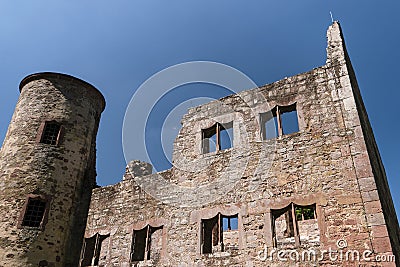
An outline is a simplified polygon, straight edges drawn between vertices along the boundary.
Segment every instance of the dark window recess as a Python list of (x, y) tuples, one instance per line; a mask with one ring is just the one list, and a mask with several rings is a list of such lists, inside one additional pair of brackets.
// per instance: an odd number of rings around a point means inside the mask
[(42, 135), (40, 142), (45, 144), (56, 145), (58, 144), (60, 138), (61, 130), (61, 124), (51, 121), (53, 122), (46, 122), (43, 130)]
[(260, 116), (261, 132), (263, 140), (267, 140), (275, 138), (282, 135), (294, 133), (299, 131), (298, 118), (297, 114), (296, 103), (288, 106), (277, 106), (270, 111), (265, 113), (261, 113)]
[(232, 233), (228, 232), (238, 230), (238, 215), (229, 216), (225, 216), (220, 213), (218, 215), (210, 219), (204, 219), (201, 221), (202, 233), (201, 248), (202, 254), (209, 254), (215, 252), (221, 251), (225, 251), (231, 249), (238, 249), (238, 232)]
[(23, 226), (36, 227), (40, 227), (42, 223), (45, 214), (47, 202), (46, 200), (39, 198), (28, 198), (28, 203), (26, 207), (24, 216), (21, 225)]
[(304, 221), (309, 220), (316, 219), (316, 206), (315, 204), (307, 206), (301, 206), (291, 203), (290, 205), (282, 209), (276, 210), (272, 210), (271, 214), (272, 216), (273, 242), (275, 247), (284, 246), (293, 243), (297, 246), (301, 245), (300, 244), (300, 235), (302, 234), (299, 228), (299, 221)]
[(208, 153), (228, 149), (233, 147), (233, 122), (223, 124), (217, 123), (209, 128), (202, 130), (202, 153)]
[(95, 235), (89, 238), (84, 238), (84, 243), (82, 248), (81, 261), (80, 265), (81, 267), (92, 266), (97, 266), (99, 263), (101, 248), (103, 241), (111, 235), (107, 234), (109, 235), (101, 235), (97, 232)]
[(146, 227), (140, 230), (134, 230), (131, 251), (131, 262), (134, 262), (148, 260), (158, 257), (160, 253), (159, 249), (156, 249), (161, 247), (160, 243), (162, 235), (155, 237), (156, 233), (161, 233), (157, 231), (163, 229), (163, 226), (157, 227), (152, 227), (148, 224)]
[(212, 253), (213, 249), (212, 251), (213, 246), (217, 246), (219, 242), (220, 235), (219, 234), (218, 216), (213, 218), (205, 220), (202, 220), (202, 253), (205, 254)]

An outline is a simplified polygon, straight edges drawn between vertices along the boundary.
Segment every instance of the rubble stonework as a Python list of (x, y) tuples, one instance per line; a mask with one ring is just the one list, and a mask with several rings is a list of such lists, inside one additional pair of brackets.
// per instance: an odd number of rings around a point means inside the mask
[[(327, 61), (325, 65), (310, 71), (190, 109), (182, 120), (182, 127), (174, 145), (173, 162), (178, 166), (164, 172), (125, 180), (117, 184), (98, 188), (93, 191), (85, 237), (89, 238), (97, 233), (109, 236), (101, 244), (100, 256), (96, 259), (98, 266), (290, 266), (296, 263), (272, 259), (262, 260), (260, 252), (266, 250), (291, 248), (299, 251), (310, 248), (320, 251), (329, 249), (338, 250), (338, 245), (347, 244), (343, 249), (357, 250), (361, 253), (369, 249), (373, 255), (396, 255), (399, 264), (399, 228), (386, 178), (350, 61), (345, 46), (339, 23), (335, 22), (328, 29)], [(244, 172), (231, 191), (215, 188), (222, 198), (198, 207), (195, 203), (185, 203), (185, 195), (177, 190), (163, 199), (153, 198), (146, 188), (152, 187), (151, 181), (159, 174), (171, 184), (197, 187), (210, 182), (232, 169), (228, 167), (231, 162), (238, 168), (244, 168)], [(265, 108), (255, 103), (251, 108), (242, 100), (251, 98), (255, 92), (261, 93), (268, 101), (270, 108), (296, 103), (298, 117), (299, 131), (288, 135), (283, 135), (273, 140), (262, 140), (259, 126), (251, 122), (252, 111), (266, 112)], [(226, 123), (233, 120), (234, 148), (210, 153), (202, 153), (202, 132), (217, 122)], [(237, 216), (237, 230), (225, 234), (223, 241), (213, 238), (219, 244), (213, 244), (211, 253), (204, 253), (205, 222), (220, 214), (227, 216)], [(155, 241), (162, 245), (161, 252), (154, 258), (151, 244), (147, 244), (145, 260), (134, 260), (131, 255), (135, 250), (135, 233), (146, 226), (162, 227), (162, 236)], [(299, 238), (288, 235), (289, 224), (273, 217), (282, 210), (291, 207), (314, 207), (315, 217), (295, 223)], [(359, 266), (353, 262), (334, 261), (326, 256), (321, 260), (297, 263), (302, 266)], [(248, 137), (248, 146), (244, 153), (257, 156), (241, 167), (243, 154), (234, 153), (242, 148), (237, 135)], [(376, 262), (372, 260), (367, 266), (395, 266), (395, 263)], [(207, 168), (200, 164), (184, 164), (187, 159), (200, 162), (211, 162)], [(221, 244), (226, 242), (238, 245), (233, 249), (221, 249)], [(168, 189), (166, 185), (158, 184), (154, 188), (161, 192)], [(201, 197), (208, 198), (214, 192), (207, 192)], [(183, 205), (166, 205), (175, 201)], [(269, 145), (275, 147), (273, 151), (267, 149)]]
[[(384, 170), (352, 67), (345, 46), (339, 23), (335, 21), (328, 29), (327, 61), (324, 66), (261, 87), (248, 90), (190, 109), (182, 119), (182, 127), (174, 143), (173, 160), (174, 168), (154, 174), (150, 164), (138, 161), (129, 162), (122, 181), (116, 184), (93, 189), (95, 173), (95, 139), (99, 117), (104, 105), (104, 100), (98, 91), (79, 81), (68, 79), (64, 76), (40, 75), (23, 81), (21, 96), (1, 151), (0, 172), (3, 178), (0, 184), (0, 211), (4, 214), (0, 222), (0, 266), (78, 266), (98, 266), (233, 266), (237, 267), (276, 266), (387, 266), (396, 266), (395, 262), (379, 262), (373, 257), (381, 255), (394, 255), (400, 266), (400, 231)], [(270, 111), (276, 114), (294, 106), (297, 112), (298, 130), (288, 135), (278, 129), (279, 137), (266, 139), (261, 114)], [(50, 206), (45, 227), (27, 227), (19, 224), (29, 195), (48, 195)], [(232, 148), (210, 152), (204, 145), (204, 138), (215, 125), (217, 130), (228, 125), (232, 126), (233, 140)], [(50, 146), (41, 143), (37, 136), (44, 120), (58, 120), (66, 129), (61, 144)], [(277, 252), (291, 251), (290, 255), (315, 250), (317, 258), (295, 261)], [(345, 261), (348, 250), (366, 253), (370, 261)], [(326, 252), (330, 249), (344, 252), (333, 260)], [(268, 104), (258, 99), (260, 95), (267, 100)], [(83, 237), (83, 227), (87, 217), (86, 229)], [(76, 91), (82, 85), (86, 90)], [(82, 245), (80, 260), (78, 254)], [(158, 182), (161, 176), (164, 182)]]
[[(67, 75), (54, 73), (38, 73), (26, 77), (20, 84), (21, 93), (0, 153), (0, 192), (0, 267), (27, 266), (77, 266), (92, 189), (95, 185), (95, 165), (96, 137), (100, 116), (105, 104), (103, 96), (92, 86), (76, 78)], [(42, 196), (47, 199), (47, 213), (42, 220), (39, 227), (24, 225), (24, 210), (30, 197)], [(53, 121), (61, 125), (57, 145), (43, 143), (41, 132), (45, 123)]]

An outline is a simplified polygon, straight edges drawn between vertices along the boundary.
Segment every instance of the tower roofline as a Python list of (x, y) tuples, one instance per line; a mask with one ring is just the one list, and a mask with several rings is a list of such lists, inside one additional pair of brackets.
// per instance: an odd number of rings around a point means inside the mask
[(99, 90), (89, 83), (83, 80), (67, 74), (51, 72), (39, 72), (41, 73), (37, 73), (31, 74), (22, 79), (22, 80), (19, 85), (19, 89), (21, 93), (23, 88), (23, 87), (30, 82), (36, 80), (44, 78), (44, 79), (48, 79), (55, 78), (60, 79), (69, 80), (80, 83), (86, 88), (89, 90), (93, 91), (98, 97), (100, 99), (102, 108), (101, 107), (102, 112), (105, 108), (105, 104), (106, 105), (105, 99), (101, 92)]

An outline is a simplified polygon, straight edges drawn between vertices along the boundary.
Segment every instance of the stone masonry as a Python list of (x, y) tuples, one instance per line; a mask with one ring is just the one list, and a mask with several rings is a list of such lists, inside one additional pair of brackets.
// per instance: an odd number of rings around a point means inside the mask
[[(120, 183), (98, 188), (93, 191), (85, 234), (85, 247), (81, 256), (81, 266), (247, 266), (395, 266), (395, 262), (382, 262), (375, 260), (377, 255), (395, 255), (400, 266), (400, 232), (386, 177), (352, 67), (345, 46), (339, 23), (335, 21), (329, 28), (327, 34), (328, 43), (326, 64), (310, 71), (190, 109), (182, 120), (182, 128), (174, 143), (173, 168), (160, 173), (151, 174), (138, 172), (141, 162), (130, 163), (134, 168), (133, 175), (127, 172)], [(298, 131), (288, 134), (281, 132), (277, 138), (263, 138), (261, 114), (272, 110), (272, 117), (278, 108), (284, 112), (294, 105), (297, 113)], [(232, 125), (233, 141), (232, 148), (208, 153), (204, 149), (205, 137), (215, 125)], [(275, 253), (272, 258), (262, 256), (273, 250), (291, 249), (298, 253), (313, 248), (319, 257), (304, 261), (280, 260)], [(367, 253), (367, 260), (345, 257), (349, 250)], [(322, 251), (330, 249), (342, 251), (343, 258), (334, 260)], [(228, 231), (221, 226), (228, 217), (237, 222), (236, 228)], [(89, 244), (97, 236), (96, 246)], [(208, 184), (216, 185), (208, 188)]]
[[(174, 143), (173, 168), (153, 174), (151, 164), (132, 160), (128, 165), (122, 181), (114, 185), (95, 188), (95, 168), (96, 136), (100, 115), (106, 105), (103, 96), (92, 86), (83, 81), (64, 74), (44, 73), (30, 75), (20, 83), (21, 94), (0, 153), (0, 213), (0, 267), (29, 266), (101, 266), (105, 267), (158, 266), (184, 267), (207, 266), (257, 267), (266, 266), (396, 266), (400, 266), (400, 231), (385, 173), (338, 21), (329, 26), (326, 64), (307, 72), (233, 95), (190, 109), (182, 119), (182, 127)], [(287, 117), (294, 114), (291, 125), (287, 124)], [(225, 139), (228, 131), (231, 138)]]
[(91, 190), (95, 185), (95, 167), (96, 137), (100, 116), (105, 104), (103, 96), (90, 84), (68, 75), (53, 73), (38, 73), (26, 77), (20, 84), (21, 94), (0, 153), (0, 214), (0, 267), (43, 266), (77, 266), (91, 195)]

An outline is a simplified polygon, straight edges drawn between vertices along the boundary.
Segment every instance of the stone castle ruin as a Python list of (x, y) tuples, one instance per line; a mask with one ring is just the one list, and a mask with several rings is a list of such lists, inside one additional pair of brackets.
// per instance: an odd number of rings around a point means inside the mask
[[(140, 161), (130, 161), (122, 181), (114, 185), (96, 187), (95, 155), (97, 127), (106, 102), (100, 92), (88, 83), (64, 74), (44, 73), (30, 75), (20, 83), (21, 94), (0, 153), (0, 212), (0, 267), (19, 266), (231, 266), (239, 267), (278, 266), (365, 266), (400, 266), (400, 231), (385, 173), (338, 22), (334, 22), (328, 29), (327, 61), (324, 66), (261, 87), (248, 90), (190, 109), (182, 119), (182, 128), (174, 143), (173, 168), (153, 174), (151, 165)], [(340, 257), (332, 258), (326, 252), (330, 249), (343, 252)], [(306, 259), (292, 257), (315, 251)]]

